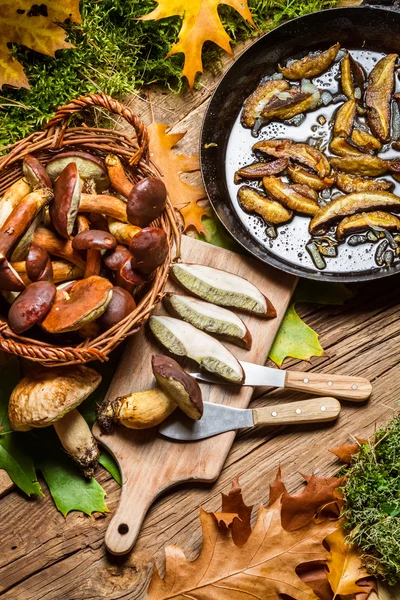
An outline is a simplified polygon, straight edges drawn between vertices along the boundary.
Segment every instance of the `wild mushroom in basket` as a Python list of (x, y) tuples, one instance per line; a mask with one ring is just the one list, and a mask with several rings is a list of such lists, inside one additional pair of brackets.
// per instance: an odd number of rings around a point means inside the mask
[(103, 330), (108, 330), (114, 326), (130, 314), (136, 308), (136, 304), (132, 294), (120, 287), (114, 286), (111, 299), (104, 313), (98, 318), (97, 322)]
[(41, 369), (28, 375), (21, 380), (11, 394), (8, 410), (10, 423), (15, 431), (27, 431), (33, 428), (40, 428), (53, 425), (60, 440), (65, 450), (78, 465), (87, 478), (91, 478), (97, 465), (99, 454), (98, 446), (85, 420), (76, 409), (98, 386), (101, 381), (101, 376), (94, 370), (85, 366), (72, 366), (47, 369)]
[(0, 227), (2, 227), (4, 223), (14, 209), (22, 200), (26, 196), (31, 192), (31, 188), (24, 178), (18, 180), (8, 188), (0, 199)]
[(84, 277), (86, 278), (91, 276), (100, 274), (102, 251), (112, 250), (116, 248), (117, 242), (112, 234), (99, 230), (91, 229), (77, 234), (72, 241), (72, 247), (78, 251), (86, 251), (86, 265)]
[(37, 158), (32, 155), (26, 155), (23, 160), (23, 170), (24, 176), (29, 185), (34, 189), (37, 187), (46, 187), (52, 189), (53, 187), (52, 182), (44, 166), (40, 162)]
[(40, 281), (53, 281), (53, 267), (48, 253), (45, 249), (34, 244), (31, 244), (26, 259), (26, 273), (31, 282)]
[(104, 162), (97, 156), (85, 152), (73, 151), (69, 151), (58, 154), (47, 163), (46, 169), (52, 181), (55, 181), (65, 168), (71, 163), (75, 164), (82, 183), (82, 187), (85, 192), (88, 188), (91, 193), (95, 190), (101, 193), (109, 187), (110, 182)]
[(20, 334), (26, 331), (35, 325), (40, 324), (51, 309), (55, 299), (57, 290), (53, 282), (47, 281), (38, 281), (28, 286), (13, 302), (8, 313), (8, 324), (15, 333)]
[(146, 227), (139, 233), (133, 237), (130, 246), (130, 250), (133, 256), (132, 261), (132, 268), (146, 275), (151, 273), (164, 262), (168, 254), (168, 246), (167, 237), (163, 229), (152, 227)]

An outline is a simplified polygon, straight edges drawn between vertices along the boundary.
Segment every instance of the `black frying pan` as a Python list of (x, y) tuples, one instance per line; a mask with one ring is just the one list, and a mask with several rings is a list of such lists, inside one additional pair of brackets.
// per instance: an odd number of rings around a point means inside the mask
[[(395, 260), (391, 267), (377, 267), (373, 259), (374, 249), (372, 243), (352, 248), (346, 244), (339, 247), (339, 259), (327, 259), (327, 268), (321, 272), (316, 268), (304, 248), (306, 240), (304, 236), (310, 219), (298, 216), (287, 226), (281, 228), (277, 239), (272, 241), (265, 236), (265, 226), (259, 217), (245, 214), (237, 205), (236, 196), (238, 187), (232, 184), (234, 172), (240, 165), (254, 161), (250, 146), (256, 142), (248, 130), (244, 133), (238, 119), (244, 101), (255, 89), (262, 78), (275, 72), (278, 63), (285, 64), (286, 59), (302, 57), (312, 50), (322, 50), (339, 41), (343, 48), (353, 51), (364, 49), (370, 51), (370, 69), (379, 57), (378, 53), (400, 53), (400, 15), (391, 3), (391, 9), (368, 6), (332, 9), (311, 14), (288, 22), (261, 37), (242, 54), (225, 74), (212, 97), (204, 119), (201, 140), (201, 166), (204, 183), (211, 203), (220, 220), (233, 237), (248, 251), (263, 261), (285, 271), (311, 279), (349, 282), (368, 280), (387, 276), (400, 271), (400, 259)], [(294, 137), (278, 126), (273, 137)], [(265, 133), (264, 127), (258, 139), (272, 136)], [(400, 183), (394, 192), (400, 195)], [(398, 80), (396, 90), (400, 92), (400, 84)]]

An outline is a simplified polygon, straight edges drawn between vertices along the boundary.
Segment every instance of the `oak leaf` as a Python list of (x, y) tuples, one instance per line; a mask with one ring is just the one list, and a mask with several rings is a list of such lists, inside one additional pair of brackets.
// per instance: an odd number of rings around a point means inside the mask
[(238, 546), (242, 546), (247, 540), (251, 533), (251, 524), (250, 520), (253, 506), (245, 505), (239, 483), (239, 477), (235, 477), (232, 484), (232, 488), (227, 495), (222, 493), (222, 508), (221, 512), (214, 512), (214, 515), (219, 525), (223, 524), (231, 529), (233, 542)]
[(206, 192), (202, 186), (193, 185), (183, 181), (180, 174), (198, 171), (200, 167), (198, 155), (189, 156), (174, 153), (172, 148), (184, 137), (186, 132), (180, 133), (168, 133), (168, 124), (153, 123), (148, 126), (150, 138), (150, 153), (151, 157), (159, 168), (161, 172), (173, 206), (181, 212), (185, 225), (185, 229), (194, 228), (198, 232), (207, 235), (207, 231), (202, 221), (202, 217), (208, 214), (208, 210), (198, 204), (199, 200), (206, 198)]
[(166, 574), (164, 580), (154, 571), (148, 592), (149, 600), (179, 599), (190, 598), (194, 600), (231, 600), (239, 597), (243, 600), (253, 600), (258, 597), (267, 600), (277, 600), (286, 595), (295, 600), (317, 600), (317, 597), (309, 586), (301, 580), (296, 573), (296, 567), (308, 561), (319, 561), (327, 559), (327, 553), (322, 543), (325, 537), (335, 529), (336, 525), (329, 521), (322, 524), (310, 523), (306, 528), (293, 532), (287, 532), (281, 527), (280, 512), (280, 499), (268, 508), (260, 507), (256, 524), (245, 544), (240, 547), (235, 545), (230, 530), (225, 527), (220, 528), (213, 513), (208, 513), (201, 509), (200, 513), (203, 535), (203, 545), (199, 556), (194, 562), (188, 562), (180, 549), (173, 546), (166, 548)]
[(71, 43), (65, 41), (66, 31), (57, 23), (64, 23), (67, 19), (77, 23), (81, 22), (79, 11), (79, 0), (47, 0), (43, 3), (32, 0), (0, 0), (0, 91), (3, 85), (30, 89), (29, 83), (22, 66), (13, 56), (8, 44), (13, 43), (19, 44), (46, 55), (55, 57), (55, 52), (60, 49), (64, 49), (74, 47)]
[(360, 555), (356, 545), (348, 543), (342, 529), (338, 529), (325, 538), (330, 550), (330, 555), (327, 561), (328, 571), (327, 577), (335, 596), (342, 595), (349, 595), (366, 592), (364, 588), (357, 584), (357, 581), (368, 576), (368, 574), (362, 565)]
[(205, 41), (212, 41), (231, 55), (230, 36), (225, 31), (218, 14), (218, 6), (222, 4), (230, 6), (255, 28), (251, 13), (248, 7), (247, 0), (157, 0), (158, 6), (150, 13), (142, 17), (141, 20), (156, 20), (174, 16), (182, 16), (182, 24), (179, 34), (178, 42), (173, 45), (167, 57), (182, 52), (185, 56), (185, 61), (182, 73), (187, 78), (190, 88), (193, 89), (196, 73), (203, 72), (201, 53)]
[(353, 456), (359, 451), (361, 444), (365, 443), (369, 440), (362, 439), (360, 438), (356, 438), (358, 443), (343, 444), (335, 448), (328, 450), (335, 455), (343, 462), (349, 464), (352, 460)]

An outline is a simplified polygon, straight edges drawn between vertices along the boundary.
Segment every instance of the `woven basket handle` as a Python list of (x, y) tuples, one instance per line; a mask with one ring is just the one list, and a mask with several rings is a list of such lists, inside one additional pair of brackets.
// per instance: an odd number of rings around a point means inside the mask
[(129, 108), (118, 101), (105, 94), (90, 94), (86, 96), (82, 96), (59, 108), (56, 113), (46, 125), (50, 135), (54, 136), (53, 148), (61, 148), (63, 137), (71, 115), (83, 111), (89, 107), (98, 106), (104, 108), (110, 112), (122, 117), (135, 129), (138, 145), (138, 149), (134, 156), (129, 160), (130, 164), (138, 164), (142, 157), (147, 159), (149, 140), (147, 128), (141, 119)]

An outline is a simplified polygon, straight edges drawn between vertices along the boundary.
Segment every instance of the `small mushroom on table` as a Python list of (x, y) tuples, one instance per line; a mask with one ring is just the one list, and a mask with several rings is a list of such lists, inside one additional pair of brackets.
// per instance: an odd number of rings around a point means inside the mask
[(70, 367), (60, 367), (49, 369), (42, 369), (23, 378), (12, 392), (8, 409), (10, 424), (15, 431), (27, 431), (33, 428), (41, 428), (53, 425), (60, 440), (65, 450), (78, 465), (87, 478), (92, 478), (98, 461), (99, 453), (98, 447), (88, 425), (76, 408), (97, 388), (101, 381), (101, 376), (94, 370), (85, 366), (74, 366)]

